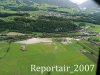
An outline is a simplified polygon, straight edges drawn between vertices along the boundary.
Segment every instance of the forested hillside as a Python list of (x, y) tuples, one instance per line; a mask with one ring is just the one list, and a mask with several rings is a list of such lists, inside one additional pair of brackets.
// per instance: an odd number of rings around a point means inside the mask
[[(81, 23), (81, 22), (85, 24), (86, 23), (100, 24), (100, 17), (99, 19), (100, 12), (99, 14), (100, 9), (81, 10), (74, 4), (68, 0), (0, 0), (0, 32), (7, 31), (11, 32), (11, 31), (27, 33), (38, 32), (52, 33), (61, 32), (66, 32), (79, 31), (80, 27), (77, 23), (77, 22)], [(66, 8), (65, 6), (66, 4)], [(74, 6), (76, 7), (73, 7)]]
[[(0, 3), (0, 11), (1, 9), (0, 15), (1, 19), (0, 17), (0, 32), (7, 31), (11, 32), (11, 31), (27, 33), (38, 32), (54, 33), (57, 32), (66, 32), (75, 31), (78, 27), (78, 26), (74, 24), (75, 23), (71, 21), (66, 18), (65, 18), (61, 16), (57, 16), (62, 12), (63, 14), (63, 11), (59, 11), (58, 8), (62, 8), (61, 9), (64, 7), (59, 7), (63, 5), (64, 6), (69, 6), (70, 8), (74, 6), (74, 5), (76, 5), (71, 2), (66, 0), (67, 1), (63, 0), (64, 1), (60, 0), (1, 0)], [(47, 13), (47, 15), (45, 14), (38, 14), (37, 13), (37, 16), (35, 12), (39, 13), (40, 11), (44, 13)], [(58, 5), (56, 6), (49, 6), (51, 5)], [(67, 14), (68, 12), (66, 11), (65, 13)], [(56, 17), (55, 15), (56, 13)], [(46, 5), (47, 4), (49, 5)]]
[(59, 6), (72, 7), (76, 6), (77, 5), (73, 3), (68, 0), (2, 0), (0, 1), (5, 2), (9, 4), (13, 3), (14, 5), (14, 3), (19, 4), (30, 4), (35, 3), (44, 4), (55, 5)]

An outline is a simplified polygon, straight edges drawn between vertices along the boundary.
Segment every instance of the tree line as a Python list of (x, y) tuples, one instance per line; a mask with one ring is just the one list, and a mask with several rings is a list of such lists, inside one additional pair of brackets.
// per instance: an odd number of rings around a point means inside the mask
[(13, 11), (38, 11), (40, 9), (37, 7), (25, 5), (23, 6), (19, 6), (17, 7), (18, 6), (13, 6), (5, 5), (4, 8), (9, 9)]
[(30, 14), (26, 13), (12, 13), (0, 12), (0, 17), (4, 17), (15, 16), (30, 16)]

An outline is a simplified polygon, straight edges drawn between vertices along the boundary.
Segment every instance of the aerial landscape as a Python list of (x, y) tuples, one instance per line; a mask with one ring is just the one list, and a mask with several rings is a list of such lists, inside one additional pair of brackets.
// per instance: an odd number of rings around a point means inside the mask
[[(0, 0), (0, 75), (96, 75), (96, 73), (98, 58), (100, 47), (100, 6), (97, 4), (92, 0)], [(68, 66), (66, 72), (64, 69), (65, 66)], [(54, 70), (49, 69), (53, 66)], [(36, 72), (36, 68), (33, 68), (37, 66), (37, 70)]]

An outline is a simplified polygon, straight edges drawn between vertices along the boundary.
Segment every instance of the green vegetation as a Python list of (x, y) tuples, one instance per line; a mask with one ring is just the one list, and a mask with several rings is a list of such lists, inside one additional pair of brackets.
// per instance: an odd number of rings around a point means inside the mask
[[(0, 71), (0, 75), (11, 75), (15, 74), (28, 75), (36, 74), (37, 75), (42, 75), (38, 72), (31, 72), (30, 70), (30, 66), (31, 64), (40, 65), (40, 66), (43, 65), (45, 66), (50, 65), (48, 66), (57, 65), (55, 64), (60, 65), (65, 65), (63, 64), (71, 66), (75, 65), (75, 63), (79, 65), (81, 64), (85, 65), (86, 64), (92, 64), (96, 65), (79, 51), (81, 50), (79, 49), (83, 48), (75, 42), (68, 44), (64, 45), (60, 43), (56, 42), (53, 42), (51, 45), (47, 43), (41, 43), (37, 44), (27, 45), (27, 51), (24, 52), (20, 50), (21, 45), (20, 44), (12, 43), (10, 49), (10, 50), (6, 56), (4, 58), (0, 59), (0, 67), (2, 67), (2, 69)], [(76, 72), (72, 74), (75, 75), (81, 75), (79, 74), (84, 75), (84, 74), (91, 75), (95, 75), (95, 72), (96, 68), (91, 72)], [(70, 73), (66, 73), (60, 72), (62, 73), (52, 72), (51, 75), (66, 75), (66, 74), (70, 75)], [(44, 75), (47, 73), (45, 71)], [(74, 69), (72, 66), (72, 70)], [(57, 47), (57, 49), (54, 48)]]
[(0, 31), (7, 31), (5, 30), (14, 31), (26, 33), (39, 32), (41, 32), (53, 33), (56, 32), (66, 32), (75, 31), (77, 28), (77, 26), (69, 20), (59, 17), (49, 16), (51, 17), (40, 17), (36, 20), (25, 17), (19, 17), (11, 18), (13, 19), (9, 21), (3, 20), (1, 18), (0, 25)]
[(0, 60), (4, 57), (8, 48), (8, 43), (6, 42), (0, 42)]
[(96, 40), (100, 41), (100, 36), (92, 36), (89, 38), (94, 39), (98, 39)]
[(100, 25), (95, 25), (91, 26), (88, 30), (91, 32), (100, 32)]
[(88, 40), (96, 44), (97, 45), (99, 45), (100, 43), (100, 36), (92, 36), (88, 38)]
[(4, 17), (15, 16), (29, 16), (29, 14), (27, 13), (12, 13), (0, 12), (0, 17)]
[[(89, 42), (87, 41), (82, 41), (84, 40), (80, 41), (79, 43), (83, 48), (83, 53), (87, 55), (91, 60), (92, 58), (92, 61), (97, 63), (97, 61), (99, 53), (99, 46), (98, 46), (94, 43)], [(84, 53), (84, 51), (85, 51), (85, 52)]]
[[(65, 2), (58, 0), (0, 0), (0, 69), (0, 75), (42, 75), (40, 72), (31, 72), (30, 68), (31, 64), (33, 64), (39, 66), (45, 66), (62, 65), (60, 66), (66, 65), (71, 66), (73, 71), (75, 68), (72, 66), (76, 64), (81, 65), (95, 65), (94, 71), (90, 72), (84, 72), (86, 71), (81, 72), (77, 72), (73, 73), (73, 74), (74, 75), (96, 75), (96, 63), (97, 63), (100, 46), (100, 18), (100, 9), (92, 9), (82, 11), (74, 4), (67, 0)], [(15, 43), (24, 40), (30, 39), (31, 38), (39, 38), (37, 39), (44, 38), (49, 38), (53, 39), (53, 43), (47, 43), (27, 44), (28, 45), (23, 44)], [(68, 72), (69, 73), (63, 72), (59, 73), (54, 71), (49, 74), (46, 71), (43, 75), (69, 75), (73, 75), (72, 74)], [(26, 46), (26, 51), (21, 51), (22, 46)], [(68, 36), (69, 40), (67, 39), (63, 38), (67, 38)], [(94, 36), (91, 34), (95, 34)], [(71, 40), (69, 39), (73, 39), (74, 40)]]

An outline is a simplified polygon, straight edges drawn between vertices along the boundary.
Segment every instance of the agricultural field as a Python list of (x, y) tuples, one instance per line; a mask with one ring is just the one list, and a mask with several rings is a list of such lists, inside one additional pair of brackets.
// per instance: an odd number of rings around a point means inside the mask
[[(22, 44), (15, 43), (11, 43), (8, 53), (5, 48), (5, 50), (4, 51), (3, 47), (4, 46), (8, 48), (9, 44), (10, 43), (3, 42), (3, 45), (2, 42), (0, 42), (0, 52), (1, 50), (0, 55), (1, 56), (0, 63), (0, 67), (3, 69), (0, 69), (0, 75), (47, 75), (47, 72), (45, 72), (42, 74), (39, 72), (31, 72), (30, 68), (31, 64), (38, 65), (49, 66), (47, 65), (51, 66), (56, 65), (64, 66), (62, 65), (67, 65), (72, 67), (71, 69), (72, 71), (76, 68), (72, 66), (76, 64), (81, 65), (81, 64), (85, 65), (87, 64), (91, 65), (95, 65), (95, 67), (91, 73), (91, 71), (87, 72), (83, 71), (84, 72), (78, 72), (70, 73), (70, 71), (68, 72), (51, 72), (51, 75), (67, 75), (65, 74), (72, 75), (95, 75), (96, 71), (96, 63), (95, 63), (81, 52), (79, 51), (84, 48), (75, 41), (71, 40), (71, 42), (66, 44), (63, 44), (59, 42), (54, 41), (50, 44), (51, 43), (43, 43), (31, 44), (27, 44), (26, 46), (27, 50), (25, 51), (21, 51), (20, 48), (22, 45)], [(6, 54), (5, 56), (2, 54)], [(2, 43), (3, 46), (1, 46)]]
[(100, 25), (94, 25), (94, 26), (89, 28), (89, 31), (92, 32), (100, 32)]

